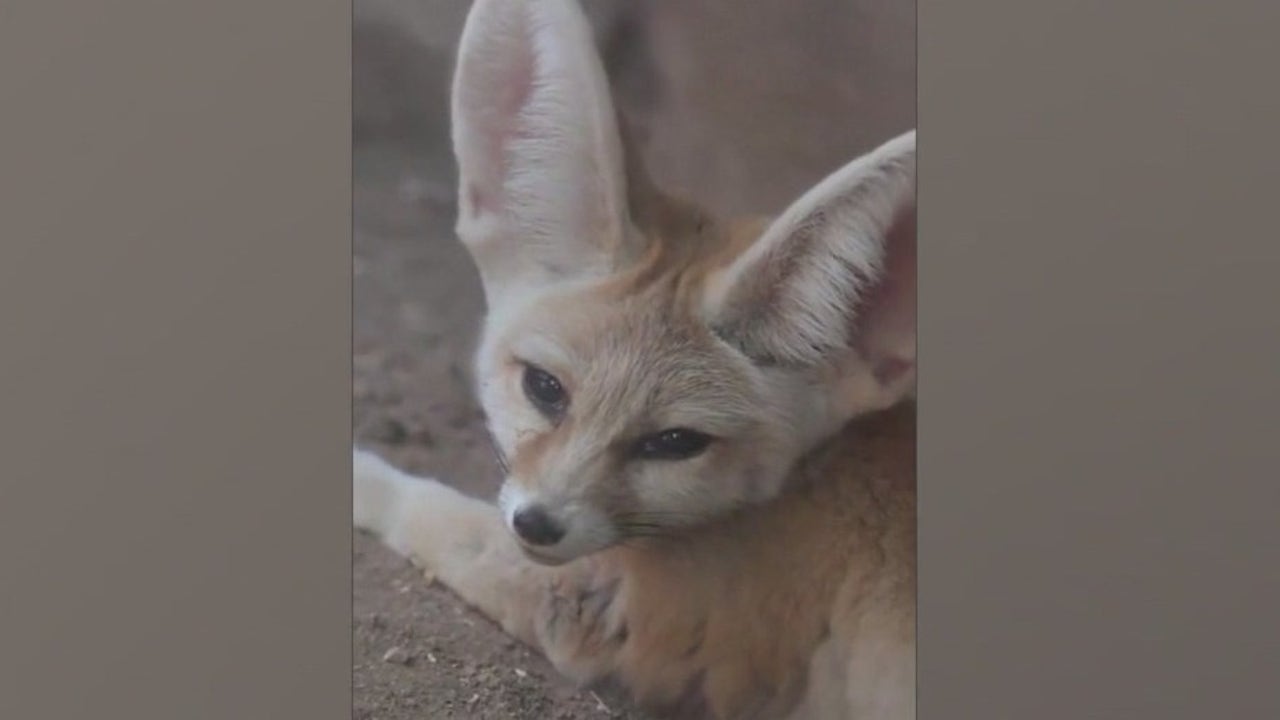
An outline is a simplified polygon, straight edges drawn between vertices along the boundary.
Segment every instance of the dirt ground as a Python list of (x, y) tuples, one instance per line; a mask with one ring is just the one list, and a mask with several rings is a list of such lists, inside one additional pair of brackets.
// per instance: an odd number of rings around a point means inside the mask
[[(353, 104), (354, 440), (410, 472), (434, 476), (478, 497), (493, 498), (501, 479), (483, 432), (483, 418), (472, 393), (470, 366), (484, 303), (477, 273), (453, 233), (455, 188), (447, 125), (447, 79), (467, 0), (356, 0), (353, 45)], [(664, 31), (639, 39), (668, 63), (663, 79), (631, 78), (645, 99), (660, 97), (664, 107), (647, 115), (652, 169), (659, 180), (676, 189), (703, 191), (700, 200), (719, 211), (771, 210), (854, 155), (914, 125), (914, 2), (806, 0), (812, 12), (797, 14), (790, 0), (651, 0), (652, 8), (668, 7)], [(579, 691), (558, 676), (546, 661), (516, 642), (370, 537), (357, 533), (353, 549), (354, 717), (360, 720), (536, 720), (641, 719), (620, 700)], [(776, 50), (747, 67), (753, 43), (766, 36)], [(851, 36), (865, 48), (858, 63), (841, 54)], [(781, 42), (772, 29), (780, 25), (806, 42)], [(808, 66), (826, 69), (798, 84), (794, 76)], [(745, 3), (756, 6), (751, 14), (732, 12)], [(752, 78), (739, 84), (722, 82), (725, 76)], [(601, 0), (594, 6), (602, 17), (610, 13)]]

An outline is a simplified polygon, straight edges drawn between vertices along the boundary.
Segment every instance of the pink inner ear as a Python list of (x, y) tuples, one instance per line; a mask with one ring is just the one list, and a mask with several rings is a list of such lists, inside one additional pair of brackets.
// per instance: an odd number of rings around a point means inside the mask
[(474, 219), (487, 212), (494, 212), (496, 208), (487, 195), (474, 183), (469, 183), (467, 186), (465, 211), (469, 217)]
[(890, 381), (912, 367), (915, 363), (914, 336), (916, 329), (916, 208), (914, 202), (900, 210), (886, 238), (886, 255), (882, 277), (863, 299), (856, 317), (853, 337), (855, 346), (873, 365), (876, 375), (884, 382)]
[(518, 54), (514, 54), (504, 72), (498, 87), (494, 88), (498, 115), (502, 121), (502, 134), (495, 139), (501, 152), (504, 148), (510, 137), (519, 132), (518, 122), (520, 114), (529, 101), (533, 86), (537, 60), (531, 38), (521, 37)]
[(521, 116), (532, 96), (537, 60), (534, 45), (527, 22), (496, 31), (484, 54), (475, 53), (462, 58), (462, 83), (466, 89), (454, 101), (460, 104), (464, 119), (476, 132), (470, 155), (472, 182), (468, 183), (464, 196), (466, 207), (462, 210), (471, 217), (498, 211), (501, 207), (508, 170), (510, 141), (521, 133)]

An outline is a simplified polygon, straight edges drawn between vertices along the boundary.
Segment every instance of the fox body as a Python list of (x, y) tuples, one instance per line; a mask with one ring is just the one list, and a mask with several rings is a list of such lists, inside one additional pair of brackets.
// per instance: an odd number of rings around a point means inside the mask
[(496, 506), (463, 495), (432, 479), (411, 477), (365, 451), (355, 451), (355, 522), (414, 560), (513, 635), (542, 650), (561, 671), (582, 682), (619, 684), (641, 705), (672, 716), (721, 719), (902, 718), (914, 717), (915, 535), (914, 428), (915, 309), (914, 131), (898, 137), (834, 172), (777, 217), (725, 223), (654, 188), (640, 166), (614, 110), (587, 23), (573, 0), (476, 0), (464, 30), (453, 89), (453, 139), (460, 172), (458, 233), (479, 267), (489, 308), (476, 365), (479, 395), (506, 477)]

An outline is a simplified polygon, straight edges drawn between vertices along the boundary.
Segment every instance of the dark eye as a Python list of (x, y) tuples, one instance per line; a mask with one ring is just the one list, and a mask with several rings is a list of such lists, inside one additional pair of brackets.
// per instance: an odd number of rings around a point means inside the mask
[(562, 414), (568, 403), (568, 396), (559, 380), (549, 373), (533, 365), (526, 365), (523, 377), (523, 389), (530, 402), (541, 412), (549, 417), (554, 417)]
[(704, 433), (682, 428), (666, 430), (641, 438), (636, 447), (636, 455), (642, 459), (657, 460), (682, 460), (694, 457), (704, 451), (713, 439)]

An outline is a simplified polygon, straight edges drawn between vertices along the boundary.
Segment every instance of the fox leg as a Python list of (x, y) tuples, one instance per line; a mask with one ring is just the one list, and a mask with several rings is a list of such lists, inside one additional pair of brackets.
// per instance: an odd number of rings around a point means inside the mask
[(563, 673), (580, 682), (590, 682), (608, 674), (625, 633), (618, 592), (619, 579), (589, 557), (558, 567), (541, 566), (526, 559), (509, 535), (495, 506), (465, 495), (433, 479), (413, 476), (396, 468), (369, 451), (353, 451), (353, 504), (355, 526), (376, 533), (387, 546), (415, 563), (516, 638), (540, 650)]

